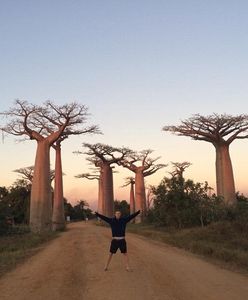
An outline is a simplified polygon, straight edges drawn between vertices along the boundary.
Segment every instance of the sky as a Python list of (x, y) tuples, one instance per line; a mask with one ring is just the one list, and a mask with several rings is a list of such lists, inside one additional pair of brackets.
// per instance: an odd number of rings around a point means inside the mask
[[(210, 186), (215, 187), (215, 151), (211, 144), (194, 141), (189, 138), (174, 136), (161, 130), (164, 125), (174, 125), (196, 113), (207, 115), (214, 113), (226, 113), (234, 115), (248, 113), (248, 56), (248, 2), (239, 0), (233, 1), (225, 0), (190, 0), (186, 1), (168, 0), (133, 0), (77, 1), (56, 0), (50, 1), (0, 0), (0, 111), (4, 111), (11, 107), (15, 98), (39, 104), (47, 100), (52, 100), (58, 104), (68, 103), (74, 101), (87, 105), (90, 113), (89, 124), (98, 124), (104, 135), (72, 137), (63, 143), (64, 192), (69, 201), (75, 203), (81, 199), (86, 199), (94, 208), (97, 197), (97, 183), (75, 178), (75, 175), (88, 171), (89, 167), (83, 155), (75, 155), (72, 151), (83, 150), (82, 142), (96, 143), (101, 142), (116, 146), (126, 146), (135, 150), (154, 149), (153, 157), (161, 156), (160, 163), (190, 161), (193, 165), (186, 171), (185, 176), (199, 182), (209, 181)], [(34, 141), (19, 142), (11, 135), (1, 141), (0, 150), (1, 164), (0, 185), (10, 186), (18, 176), (13, 170), (34, 164), (36, 145)], [(233, 164), (236, 188), (240, 192), (248, 194), (247, 179), (248, 167), (248, 140), (233, 141), (230, 150)], [(115, 198), (119, 200), (128, 199), (128, 188), (121, 188), (125, 177), (132, 175), (129, 171), (118, 166), (114, 178), (114, 188)], [(147, 184), (157, 185), (160, 181), (171, 170), (170, 166), (147, 178)], [(54, 154), (51, 150), (51, 165), (54, 166)], [(1, 125), (7, 121), (1, 117)]]

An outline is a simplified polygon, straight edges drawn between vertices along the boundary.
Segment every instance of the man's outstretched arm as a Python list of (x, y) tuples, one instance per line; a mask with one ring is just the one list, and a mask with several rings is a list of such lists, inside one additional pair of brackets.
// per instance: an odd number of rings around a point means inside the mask
[(140, 210), (132, 214), (127, 217), (126, 216), (126, 221), (129, 222), (130, 221), (137, 216), (140, 212)]
[(108, 223), (110, 223), (111, 219), (105, 216), (100, 214), (97, 212), (95, 212), (95, 215), (103, 220)]

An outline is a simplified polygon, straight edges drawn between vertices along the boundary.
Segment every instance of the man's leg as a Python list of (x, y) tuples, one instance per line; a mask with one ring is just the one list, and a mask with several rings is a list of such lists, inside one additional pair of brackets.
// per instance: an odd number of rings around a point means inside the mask
[(112, 239), (110, 246), (110, 250), (108, 251), (110, 251), (108, 259), (106, 264), (104, 270), (107, 271), (113, 255), (114, 254), (117, 252), (118, 246), (117, 241), (114, 239)]
[(129, 258), (127, 252), (127, 244), (125, 239), (123, 240), (121, 240), (120, 244), (120, 248), (121, 252), (123, 255), (125, 263), (125, 266), (127, 271), (131, 271), (129, 264)]
[(131, 271), (129, 264), (129, 258), (127, 252), (125, 253), (123, 253), (124, 260), (125, 262), (125, 266), (127, 271)]
[(110, 253), (105, 267), (104, 270), (107, 271), (113, 255), (113, 253)]

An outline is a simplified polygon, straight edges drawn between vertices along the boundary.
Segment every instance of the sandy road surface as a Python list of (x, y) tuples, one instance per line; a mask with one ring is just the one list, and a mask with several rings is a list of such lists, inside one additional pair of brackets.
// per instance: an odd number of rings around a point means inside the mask
[(44, 249), (11, 272), (0, 279), (0, 300), (64, 300), (68, 299), (99, 300), (125, 299), (132, 300), (165, 300), (170, 299), (189, 300), (244, 300), (248, 299), (248, 277), (225, 270), (201, 260), (195, 256), (178, 249), (131, 234), (127, 235), (128, 246), (133, 273), (125, 271), (123, 264), (123, 258), (120, 253), (116, 254), (108, 272), (103, 271), (104, 263), (108, 252), (110, 233), (108, 229), (90, 224), (76, 223), (70, 225), (68, 231), (62, 233), (60, 237), (49, 243)]

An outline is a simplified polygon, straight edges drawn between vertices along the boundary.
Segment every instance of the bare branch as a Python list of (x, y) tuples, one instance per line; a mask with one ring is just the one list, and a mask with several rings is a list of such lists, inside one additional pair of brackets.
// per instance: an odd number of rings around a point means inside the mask
[(148, 150), (144, 150), (139, 152), (140, 153), (132, 151), (127, 157), (119, 162), (119, 164), (135, 173), (139, 171), (142, 171), (145, 177), (146, 176), (151, 175), (160, 169), (166, 166), (167, 165), (161, 164), (157, 164), (156, 166), (155, 162), (161, 157), (153, 158), (149, 157), (149, 156), (153, 151), (149, 149)]
[(149, 176), (153, 174), (159, 170), (163, 168), (169, 166), (166, 164), (159, 164), (152, 166), (152, 167), (151, 169), (146, 171), (142, 174), (144, 174), (144, 177)]
[(93, 174), (87, 173), (81, 173), (83, 174), (79, 174), (74, 177), (77, 178), (85, 178), (89, 180), (98, 180), (100, 179), (100, 175)]
[(192, 165), (190, 162), (185, 161), (183, 162), (171, 162), (171, 163), (173, 167), (173, 171), (169, 173), (173, 176), (172, 177), (178, 176), (181, 177), (183, 177), (183, 174), (186, 169)]
[(243, 115), (233, 116), (225, 114), (217, 115), (219, 114), (213, 114), (206, 117), (198, 114), (196, 114), (190, 118), (181, 122), (181, 125), (175, 126), (164, 126), (163, 129), (164, 131), (168, 131), (180, 136), (188, 136), (196, 140), (200, 140), (209, 142), (215, 145), (221, 144), (230, 144), (234, 140), (238, 138), (247, 138), (248, 135), (241, 135), (248, 131), (248, 115)]
[(4, 132), (17, 136), (27, 135), (30, 139), (35, 139), (40, 140), (42, 137), (33, 125), (34, 121), (34, 117), (36, 116), (40, 109), (39, 107), (28, 103), (29, 102), (18, 100), (17, 99), (14, 103), (13, 107), (11, 108), (7, 111), (1, 113), (1, 115), (3, 115), (9, 119), (9, 122), (7, 123), (5, 127), (1, 128)]
[[(34, 166), (30, 166), (28, 167), (20, 168), (13, 171), (14, 172), (15, 172), (21, 175), (21, 178), (28, 181), (28, 182), (32, 184), (34, 173)], [(51, 178), (50, 176), (51, 183), (54, 179), (55, 177), (55, 170), (51, 170), (50, 173)]]
[[(92, 162), (96, 165), (96, 163), (99, 164), (99, 160), (104, 163), (106, 163), (110, 165), (115, 163), (118, 164), (118, 162), (124, 159), (127, 155), (131, 153), (131, 150), (127, 148), (123, 147), (119, 148), (110, 146), (105, 144), (98, 143), (96, 144), (92, 144), (84, 143), (83, 146), (88, 149), (87, 151), (83, 153), (87, 155), (92, 158), (88, 159), (88, 160)], [(77, 152), (80, 154), (82, 154), (82, 152)]]
[(30, 183), (32, 183), (34, 170), (34, 166), (32, 166), (23, 168), (17, 169), (12, 171), (15, 172), (19, 174), (21, 174), (23, 179), (27, 179)]
[(126, 177), (125, 180), (125, 184), (121, 186), (122, 188), (130, 185), (134, 185), (135, 184), (135, 180), (134, 177)]
[(59, 106), (48, 100), (43, 106), (37, 106), (30, 104), (25, 101), (16, 100), (15, 105), (8, 111), (1, 114), (11, 119), (5, 127), (1, 128), (4, 132), (18, 136), (26, 135), (30, 137), (30, 139), (34, 139), (38, 140), (47, 139), (50, 144), (51, 145), (62, 136), (85, 134), (99, 134), (101, 133), (97, 125), (85, 126), (89, 115), (87, 106), (82, 105), (74, 102), (72, 103)]

